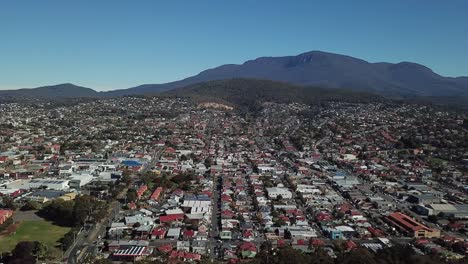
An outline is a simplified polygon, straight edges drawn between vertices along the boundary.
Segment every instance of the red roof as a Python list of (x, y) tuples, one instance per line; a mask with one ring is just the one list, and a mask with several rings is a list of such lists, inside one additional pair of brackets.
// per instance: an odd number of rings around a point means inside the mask
[(311, 239), (310, 244), (314, 246), (321, 246), (325, 245), (325, 242), (323, 240), (317, 239)]
[(248, 251), (257, 252), (257, 249), (254, 243), (249, 242), (246, 242), (242, 243), (239, 247), (239, 249), (242, 251)]
[(358, 247), (356, 243), (351, 240), (347, 240), (349, 241), (345, 242), (345, 246), (347, 250), (351, 250), (356, 248)]
[(382, 230), (373, 228), (374, 227), (368, 227), (367, 229), (372, 235), (377, 237), (383, 235), (383, 234)]
[(175, 153), (175, 149), (171, 147), (167, 147), (169, 148), (166, 148), (165, 152), (170, 153)]
[(320, 212), (320, 213), (316, 215), (316, 220), (319, 222), (324, 221), (328, 221), (332, 219), (332, 216), (329, 214), (322, 212)]
[(232, 199), (229, 195), (223, 194), (221, 198), (223, 200), (221, 201), (226, 201), (231, 202), (232, 200)]
[(243, 237), (252, 237), (253, 235), (253, 234), (252, 230), (245, 230), (243, 234)]
[(157, 228), (153, 230), (152, 233), (153, 236), (159, 236), (157, 237), (165, 236), (165, 235), (167, 231), (165, 229), (161, 228)]
[(184, 215), (182, 214), (175, 214), (173, 215), (169, 215), (161, 216), (159, 217), (160, 223), (165, 223), (169, 222), (180, 221), (184, 219)]
[(422, 229), (426, 229), (429, 230), (429, 228), (414, 220), (409, 216), (400, 212), (394, 212), (387, 217), (391, 222), (400, 227), (407, 230), (417, 231)]
[(183, 251), (179, 251), (175, 250), (171, 252), (169, 257), (172, 258), (183, 258), (185, 254), (184, 253)]
[(184, 258), (188, 260), (199, 260), (201, 259), (201, 255), (196, 253), (192, 253), (186, 252)]
[(152, 194), (150, 198), (151, 199), (156, 201), (157, 200), (158, 200), (163, 190), (163, 188), (162, 187), (158, 187)]
[(297, 245), (305, 245), (306, 244), (305, 241), (306, 240), (300, 239), (296, 241)]
[(280, 248), (281, 247), (285, 246), (285, 241), (283, 239), (279, 239), (277, 242), (277, 244)]
[(159, 247), (158, 246), (158, 251), (167, 253), (168, 252), (172, 251), (172, 247), (173, 248), (171, 244), (165, 244), (167, 245), (163, 245)]
[(142, 185), (142, 187), (141, 185), (137, 191), (137, 195), (139, 199), (148, 188), (146, 185)]
[(233, 217), (234, 215), (235, 214), (231, 211), (229, 210), (225, 210), (223, 211), (222, 212), (223, 217), (224, 216)]
[(186, 230), (183, 232), (183, 236), (186, 237), (190, 237), (190, 238), (194, 236), (195, 234), (196, 233), (192, 230)]

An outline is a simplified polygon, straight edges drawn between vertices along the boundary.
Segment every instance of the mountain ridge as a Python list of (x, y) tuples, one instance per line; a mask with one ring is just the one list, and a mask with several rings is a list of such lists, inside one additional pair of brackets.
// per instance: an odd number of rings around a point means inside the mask
[(227, 64), (205, 70), (196, 75), (174, 82), (159, 84), (147, 84), (123, 90), (109, 92), (110, 95), (156, 93), (200, 82), (236, 78), (252, 78), (287, 82), (298, 85), (315, 86), (320, 86), (328, 88), (345, 88), (363, 91), (367, 91), (395, 97), (422, 96), (463, 96), (468, 95), (468, 77), (444, 77), (436, 73), (432, 69), (417, 63), (404, 61), (399, 63), (377, 62), (373, 63), (346, 55), (317, 51), (310, 51), (295, 56), (261, 57), (238, 64)]
[(8, 90), (0, 91), (0, 97), (8, 96), (13, 98), (17, 96), (59, 98), (82, 97), (112, 97), (130, 95), (147, 95), (156, 94), (170, 90), (203, 82), (237, 78), (249, 78), (284, 82), (296, 85), (321, 87), (330, 89), (343, 88), (358, 91), (365, 91), (396, 98), (403, 98), (423, 96), (450, 96), (454, 97), (463, 96), (468, 96), (468, 77), (463, 76), (457, 77), (445, 77), (438, 74), (428, 67), (417, 63), (404, 61), (399, 63), (379, 62), (371, 62), (350, 56), (320, 51), (312, 51), (293, 56), (264, 57), (248, 60), (241, 64), (227, 64), (205, 70), (196, 75), (172, 82), (159, 84), (145, 84), (125, 89), (102, 92), (98, 92), (89, 88), (74, 85), (69, 83), (30, 89)]

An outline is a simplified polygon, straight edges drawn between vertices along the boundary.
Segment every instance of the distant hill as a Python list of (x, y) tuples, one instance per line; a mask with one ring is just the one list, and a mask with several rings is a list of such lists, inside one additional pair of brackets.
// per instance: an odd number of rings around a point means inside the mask
[(263, 57), (248, 61), (240, 65), (231, 64), (225, 65), (204, 71), (192, 77), (179, 81), (163, 84), (147, 84), (127, 89), (108, 92), (107, 96), (116, 96), (136, 94), (153, 94), (201, 82), (235, 78), (251, 78), (280, 81), (298, 85), (332, 88), (343, 88), (377, 93), (388, 96), (397, 97), (432, 96), (461, 96), (468, 95), (468, 77), (453, 78), (440, 76), (427, 67), (416, 63), (404, 62), (395, 64), (389, 63), (370, 63), (366, 61), (348, 56), (318, 51), (312, 51), (295, 56), (275, 57)]
[(25, 89), (11, 90), (0, 90), (0, 99), (7, 100), (5, 99), (32, 98), (39, 99), (43, 98), (48, 99), (57, 99), (74, 98), (97, 97), (101, 94), (92, 89), (83, 87), (68, 83), (65, 84), (61, 84), (49, 86), (45, 86), (36, 88)]
[(27, 89), (0, 91), (0, 100), (15, 98), (46, 98), (50, 99), (88, 97), (112, 97), (130, 95), (151, 95), (203, 82), (237, 78), (247, 78), (278, 81), (308, 87), (320, 87), (330, 89), (347, 89), (374, 93), (394, 98), (404, 98), (431, 97), (433, 101), (439, 98), (449, 98), (468, 97), (468, 77), (460, 77), (456, 78), (444, 77), (435, 73), (430, 69), (422, 65), (410, 62), (392, 63), (381, 62), (377, 63), (370, 63), (366, 61), (348, 56), (318, 51), (312, 51), (295, 56), (273, 57), (263, 57), (248, 61), (240, 65), (230, 64), (206, 70), (194, 76), (178, 81), (162, 84), (148, 84), (126, 89), (103, 92), (97, 92), (91, 89), (70, 84), (64, 84)]
[(228, 79), (226, 80), (212, 81), (204, 82), (164, 92), (162, 95), (184, 97), (189, 97), (206, 101), (217, 100), (252, 110), (258, 108), (261, 103), (266, 102), (288, 103), (293, 102), (305, 103), (307, 104), (328, 101), (367, 102), (384, 101), (384, 97), (366, 92), (360, 92), (342, 89), (330, 89), (292, 85), (283, 82), (253, 79)]

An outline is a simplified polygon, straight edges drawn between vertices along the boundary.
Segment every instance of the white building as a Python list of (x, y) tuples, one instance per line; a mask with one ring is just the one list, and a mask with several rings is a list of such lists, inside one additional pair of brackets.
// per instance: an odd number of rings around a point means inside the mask
[(178, 239), (180, 237), (181, 229), (182, 228), (170, 228), (167, 233), (166, 237), (170, 239)]
[(69, 184), (70, 188), (79, 189), (83, 186), (91, 182), (94, 178), (91, 174), (73, 174), (73, 175), (69, 177)]
[(319, 195), (323, 193), (315, 186), (311, 185), (310, 185), (299, 184), (298, 186), (297, 184), (297, 191), (304, 194), (312, 194)]
[(69, 182), (68, 180), (50, 179), (44, 178), (46, 179), (33, 179), (28, 182), (25, 182), (25, 189), (36, 189), (44, 187), (47, 189), (56, 190), (65, 190), (69, 189)]
[(271, 199), (275, 199), (279, 196), (281, 195), (282, 198), (287, 199), (292, 199), (292, 192), (287, 189), (287, 188), (274, 187), (272, 188), (266, 188), (268, 195), (269, 198)]
[(133, 216), (125, 217), (125, 224), (128, 226), (132, 226), (137, 223), (140, 223), (140, 225), (153, 225), (154, 223), (152, 218), (150, 217), (140, 215), (137, 215)]

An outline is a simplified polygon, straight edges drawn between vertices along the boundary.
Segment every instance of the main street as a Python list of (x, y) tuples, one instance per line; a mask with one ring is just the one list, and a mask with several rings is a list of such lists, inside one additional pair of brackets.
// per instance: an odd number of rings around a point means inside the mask
[(222, 178), (219, 176), (214, 176), (213, 183), (212, 207), (212, 214), (210, 234), (209, 242), (210, 254), (210, 259), (216, 259), (217, 257), (216, 253), (217, 243), (217, 238), (219, 237), (220, 221), (219, 217), (220, 215), (219, 209), (221, 202), (219, 193), (221, 186)]
[(116, 219), (120, 211), (120, 203), (117, 201), (115, 201), (110, 204), (107, 216), (102, 220), (92, 227), (93, 229), (86, 231), (81, 232), (76, 239), (75, 242), (69, 250), (67, 255), (65, 255), (65, 259), (68, 257), (67, 263), (72, 264), (79, 263), (79, 260), (88, 254), (95, 254), (97, 245), (93, 242), (105, 236), (106, 228), (112, 221)]

